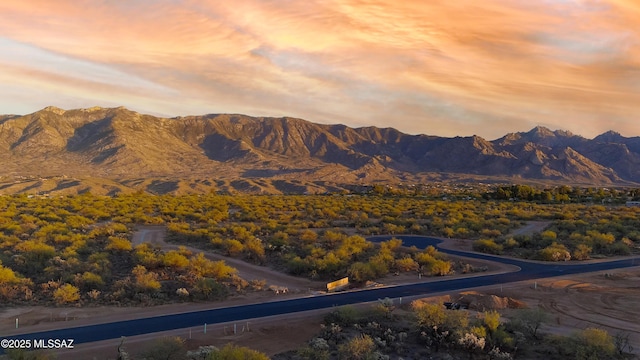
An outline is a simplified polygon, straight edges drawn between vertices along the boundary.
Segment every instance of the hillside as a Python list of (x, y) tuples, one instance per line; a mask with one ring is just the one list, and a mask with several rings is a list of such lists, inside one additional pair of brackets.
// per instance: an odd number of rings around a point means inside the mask
[(597, 185), (640, 183), (640, 137), (628, 138), (610, 131), (590, 140), (567, 132), (538, 127), (526, 133), (512, 133), (490, 142), (478, 136), (448, 138), (423, 135), (410, 135), (391, 128), (352, 128), (342, 125), (322, 125), (295, 118), (269, 118), (227, 114), (165, 118), (141, 114), (122, 108), (97, 108), (69, 110), (49, 107), (35, 113), (23, 116), (8, 115), (0, 116), (0, 156), (3, 160), (3, 169), (0, 173), (0, 192), (80, 192), (88, 190), (105, 194), (141, 190), (161, 193), (174, 192), (239, 191), (260, 193), (336, 191), (356, 184), (415, 182), (431, 180), (465, 178), (491, 180), (552, 182)]

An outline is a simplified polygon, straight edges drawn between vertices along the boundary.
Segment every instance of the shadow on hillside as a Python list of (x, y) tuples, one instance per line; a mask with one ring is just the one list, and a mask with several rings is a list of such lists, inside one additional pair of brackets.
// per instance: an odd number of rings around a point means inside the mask
[(113, 142), (116, 136), (112, 127), (111, 128), (112, 117), (108, 117), (103, 119), (85, 124), (76, 129), (72, 137), (67, 140), (66, 149), (71, 152), (83, 153), (87, 153), (92, 157), (91, 162), (95, 164), (100, 164), (110, 157), (115, 156), (125, 145), (115, 145)]
[(275, 188), (285, 194), (289, 193), (298, 194), (302, 194), (306, 193), (310, 190), (306, 185), (298, 183), (294, 180), (295, 181), (279, 180), (274, 180), (272, 183)]
[(50, 192), (53, 192), (70, 188), (75, 187), (81, 185), (81, 182), (78, 180), (65, 180), (57, 183), (56, 187), (50, 190)]
[(20, 115), (9, 115), (1, 119), (0, 120), (0, 125), (1, 125), (8, 121), (21, 117)]
[(160, 194), (164, 194), (172, 192), (178, 190), (179, 181), (172, 181), (152, 180), (151, 184), (147, 185), (146, 190), (151, 193)]
[(275, 169), (250, 169), (243, 172), (242, 176), (246, 178), (268, 178), (280, 175), (299, 173), (303, 173), (312, 170), (310, 169), (281, 169), (283, 170)]
[(219, 134), (212, 134), (206, 136), (199, 147), (203, 149), (205, 154), (209, 159), (222, 162), (237, 158), (241, 158), (250, 151), (247, 149), (242, 149), (242, 140), (233, 140)]

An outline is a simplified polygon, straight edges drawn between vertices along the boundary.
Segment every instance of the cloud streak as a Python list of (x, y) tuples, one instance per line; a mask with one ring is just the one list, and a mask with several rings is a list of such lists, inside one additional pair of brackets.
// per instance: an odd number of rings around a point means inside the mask
[[(587, 0), (559, 1), (491, 0), (480, 3), (463, 0), (404, 1), (372, 0), (313, 0), (302, 2), (278, 0), (237, 0), (230, 2), (198, 0), (174, 0), (113, 2), (96, 0), (71, 1), (9, 0), (0, 3), (0, 47), (5, 55), (0, 61), (0, 78), (6, 86), (0, 91), (0, 113), (30, 112), (50, 104), (63, 107), (124, 105), (136, 110), (169, 116), (213, 112), (228, 112), (275, 116), (298, 116), (314, 122), (343, 123), (353, 126), (392, 126), (408, 132), (448, 136), (477, 134), (491, 139), (512, 131), (522, 131), (538, 125), (567, 130), (589, 137), (613, 128), (627, 136), (640, 136), (637, 120), (640, 98), (640, 7), (635, 0)], [(37, 99), (24, 97), (30, 89), (37, 89)]]

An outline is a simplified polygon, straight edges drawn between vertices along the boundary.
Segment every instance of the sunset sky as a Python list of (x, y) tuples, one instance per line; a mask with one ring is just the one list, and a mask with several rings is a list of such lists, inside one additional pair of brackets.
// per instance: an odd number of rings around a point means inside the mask
[(0, 114), (28, 114), (51, 104), (66, 109), (96, 106), (124, 106), (136, 111), (164, 116), (216, 113), (239, 113), (257, 116), (292, 116), (319, 123), (342, 123), (355, 127), (365, 126), (394, 127), (404, 132), (446, 136), (479, 135), (491, 140), (510, 132), (526, 131), (538, 125), (569, 131), (590, 138), (611, 129), (627, 136), (640, 136), (640, 0), (401, 0), (120, 0), (3, 0), (0, 4)]

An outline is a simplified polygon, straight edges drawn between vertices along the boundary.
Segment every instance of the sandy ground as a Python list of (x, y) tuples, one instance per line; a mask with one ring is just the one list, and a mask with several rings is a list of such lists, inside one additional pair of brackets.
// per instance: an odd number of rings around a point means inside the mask
[[(551, 314), (552, 321), (544, 327), (543, 331), (566, 334), (591, 326), (607, 329), (613, 334), (622, 330), (628, 332), (634, 349), (640, 349), (640, 307), (636, 301), (640, 296), (640, 267), (605, 273), (596, 273), (513, 284), (502, 287), (491, 287), (478, 290), (485, 293), (511, 297), (525, 301), (531, 306), (541, 306)], [(0, 333), (6, 335), (137, 318), (165, 314), (276, 300), (308, 295), (310, 291), (322, 289), (325, 284), (289, 276), (265, 267), (253, 265), (234, 259), (225, 258), (216, 254), (206, 253), (207, 257), (214, 259), (223, 259), (239, 270), (239, 275), (247, 279), (264, 279), (270, 284), (287, 287), (292, 291), (285, 295), (277, 295), (269, 291), (258, 292), (220, 302), (171, 304), (148, 308), (83, 307), (79, 308), (21, 307), (0, 309)], [(124, 349), (133, 353), (152, 345), (153, 341), (164, 336), (178, 336), (184, 339), (186, 347), (194, 349), (202, 345), (223, 345), (230, 342), (260, 350), (270, 355), (302, 346), (318, 332), (322, 317), (329, 309), (252, 320), (243, 323), (210, 325), (205, 335), (203, 326), (129, 338), (125, 340)], [(110, 340), (101, 342), (77, 345), (73, 350), (58, 351), (59, 358), (70, 359), (116, 359), (119, 340)], [(164, 227), (142, 227), (134, 236), (134, 243), (149, 241), (168, 250), (178, 247), (164, 242)], [(379, 280), (380, 284), (391, 285), (418, 281), (414, 274), (403, 274)], [(465, 249), (471, 244), (466, 241), (446, 240), (444, 246)], [(502, 272), (512, 270), (507, 266), (491, 263), (489, 267), (490, 272)], [(531, 227), (528, 231), (544, 228), (543, 223)], [(422, 278), (423, 281), (441, 280), (443, 278)], [(15, 328), (15, 318), (19, 318), (19, 329)], [(232, 333), (235, 325), (236, 334)]]
[(603, 328), (614, 334), (621, 331), (630, 333), (633, 347), (640, 350), (640, 306), (637, 301), (640, 296), (640, 267), (612, 272), (604, 272), (589, 276), (539, 282), (534, 287), (532, 292), (523, 291), (521, 297), (529, 302), (540, 306), (556, 316), (555, 321), (548, 324), (547, 330), (555, 332), (560, 331), (564, 328), (575, 329), (583, 329), (587, 327), (594, 327)]
[(506, 287), (501, 290), (496, 288), (485, 290), (485, 292), (501, 296), (509, 296), (525, 301), (531, 307), (541, 306), (550, 316), (550, 320), (541, 328), (542, 332), (564, 335), (568, 335), (590, 327), (605, 329), (612, 335), (619, 333), (629, 334), (629, 339), (635, 354), (640, 354), (640, 305), (637, 301), (640, 297), (640, 267), (635, 267), (613, 271), (594, 273), (534, 281)]

